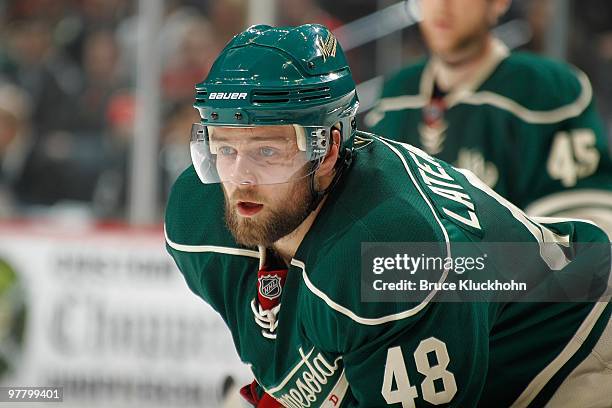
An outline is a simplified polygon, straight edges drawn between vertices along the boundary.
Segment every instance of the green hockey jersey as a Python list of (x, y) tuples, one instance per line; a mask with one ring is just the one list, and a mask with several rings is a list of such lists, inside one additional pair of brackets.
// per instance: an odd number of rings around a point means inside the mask
[[(167, 248), (192, 291), (213, 307), (227, 324), (240, 358), (251, 367), (255, 379), (265, 391), (286, 407), (423, 407), (440, 406), (467, 407), (542, 406), (573, 369), (588, 355), (610, 318), (610, 308), (607, 302), (553, 303), (437, 302), (435, 289), (422, 299), (410, 302), (366, 302), (361, 300), (361, 244), (368, 242), (440, 242), (442, 255), (450, 255), (458, 244), (490, 242), (541, 242), (545, 233), (565, 236), (566, 247), (574, 242), (603, 243), (606, 250), (595, 256), (578, 251), (573, 260), (588, 261), (582, 272), (586, 276), (599, 269), (609, 273), (610, 252), (606, 235), (590, 222), (552, 220), (546, 225), (533, 221), (466, 171), (460, 171), (409, 145), (375, 136), (360, 140), (352, 164), (329, 195), (291, 262), (276, 313), (261, 313), (257, 306), (257, 271), (265, 262), (265, 251), (237, 246), (223, 221), (224, 198), (220, 185), (203, 185), (192, 167), (186, 170), (174, 184), (168, 203), (165, 222)], [(544, 272), (549, 268), (539, 252), (518, 257), (538, 266)], [(509, 261), (500, 253), (494, 261), (500, 268)], [(261, 321), (270, 323), (270, 329), (262, 329)], [(439, 275), (442, 282), (448, 270)]]
[(366, 117), (366, 123), (378, 134), (414, 145), (458, 167), (469, 169), (497, 192), (531, 214), (552, 216), (557, 215), (588, 215), (612, 233), (612, 168), (609, 143), (593, 103), (593, 91), (585, 74), (567, 65), (527, 53), (509, 53), (505, 46), (496, 41), (490, 58), (484, 62), (473, 79), (461, 84), (447, 95), (436, 95), (434, 91), (434, 64), (429, 59), (402, 70), (386, 82), (379, 102)]

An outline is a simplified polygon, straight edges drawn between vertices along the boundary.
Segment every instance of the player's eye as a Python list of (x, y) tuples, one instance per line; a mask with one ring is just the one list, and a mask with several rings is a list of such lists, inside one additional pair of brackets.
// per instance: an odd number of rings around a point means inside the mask
[(222, 156), (229, 156), (234, 155), (236, 154), (236, 150), (233, 148), (229, 146), (220, 146), (218, 150), (218, 154)]
[(264, 157), (269, 158), (274, 157), (278, 154), (278, 150), (274, 148), (270, 147), (261, 147), (259, 150), (259, 154)]

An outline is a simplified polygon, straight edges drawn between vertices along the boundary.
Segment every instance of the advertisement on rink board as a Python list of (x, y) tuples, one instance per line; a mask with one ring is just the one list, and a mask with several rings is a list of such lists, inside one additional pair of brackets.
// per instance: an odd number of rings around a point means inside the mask
[(63, 387), (63, 407), (99, 406), (130, 407), (216, 407), (221, 405), (224, 391), (234, 382), (240, 384), (249, 382), (249, 369), (239, 361), (230, 336), (218, 314), (191, 292), (164, 248), (163, 231), (137, 232), (126, 230), (102, 230), (65, 234), (26, 227), (8, 227), (0, 225), (0, 386), (36, 387), (55, 386)]

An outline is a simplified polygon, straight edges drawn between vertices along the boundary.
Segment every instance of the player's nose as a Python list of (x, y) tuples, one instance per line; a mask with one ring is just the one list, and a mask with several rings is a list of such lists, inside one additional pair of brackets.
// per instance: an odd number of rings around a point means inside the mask
[(231, 183), (237, 186), (242, 187), (248, 187), (253, 186), (257, 184), (257, 178), (253, 170), (253, 165), (248, 157), (239, 154), (236, 159), (233, 167), (231, 172), (230, 179)]

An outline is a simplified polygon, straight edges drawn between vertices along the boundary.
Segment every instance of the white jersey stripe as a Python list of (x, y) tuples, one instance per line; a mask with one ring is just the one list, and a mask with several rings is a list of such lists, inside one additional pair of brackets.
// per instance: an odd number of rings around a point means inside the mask
[(548, 215), (576, 208), (584, 207), (589, 208), (600, 207), (612, 210), (612, 191), (592, 189), (575, 189), (577, 190), (564, 191), (548, 195), (529, 204), (525, 212), (532, 215)]
[(573, 355), (578, 351), (604, 311), (610, 299), (610, 295), (596, 303), (591, 311), (582, 323), (572, 338), (558, 356), (535, 377), (510, 407), (515, 408), (527, 407), (556, 373), (560, 370), (563, 365), (568, 362)]
[[(448, 105), (449, 109), (460, 104), (467, 104), (476, 106), (489, 105), (511, 113), (526, 123), (535, 124), (551, 124), (556, 123), (579, 116), (590, 104), (593, 94), (592, 87), (588, 78), (582, 71), (576, 70), (576, 75), (581, 87), (581, 94), (572, 102), (551, 110), (532, 110), (513, 100), (503, 95), (489, 91), (465, 92), (453, 99)], [(404, 95), (382, 98), (371, 112), (366, 115), (366, 124), (373, 127), (384, 117), (386, 112), (398, 111), (410, 109), (420, 109), (428, 103), (427, 96), (420, 94), (415, 95)]]
[(191, 245), (179, 244), (174, 242), (170, 240), (168, 236), (165, 227), (164, 229), (165, 239), (169, 246), (174, 249), (179, 251), (186, 252), (196, 253), (201, 252), (213, 252), (227, 254), (232, 255), (245, 256), (259, 259), (261, 254), (257, 251), (239, 248), (218, 246), (208, 245)]
[(533, 124), (546, 124), (557, 123), (580, 115), (588, 106), (592, 98), (592, 88), (588, 79), (583, 72), (577, 71), (577, 77), (581, 85), (582, 91), (578, 98), (572, 103), (551, 110), (541, 111), (530, 110), (509, 98), (492, 92), (485, 91), (477, 92), (457, 101), (455, 104), (463, 103), (473, 105), (490, 105), (510, 112), (525, 122)]

